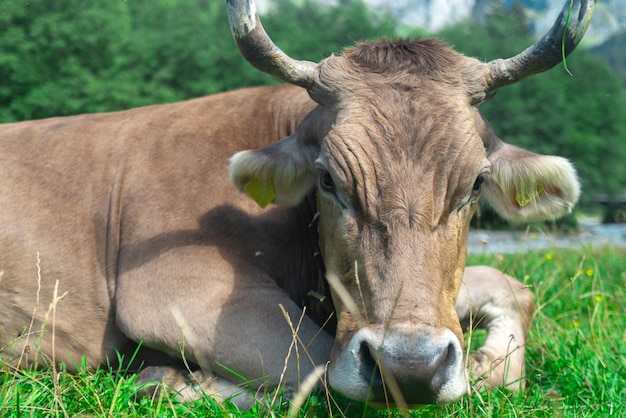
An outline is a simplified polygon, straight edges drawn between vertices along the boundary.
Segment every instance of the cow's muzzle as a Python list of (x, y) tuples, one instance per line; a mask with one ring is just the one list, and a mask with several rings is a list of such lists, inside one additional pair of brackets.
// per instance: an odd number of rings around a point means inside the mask
[(455, 334), (450, 330), (421, 329), (418, 333), (395, 332), (362, 328), (354, 334), (348, 343), (337, 353), (333, 353), (333, 360), (329, 366), (329, 378), (331, 386), (336, 390), (351, 398), (375, 404), (390, 403), (410, 405), (454, 402), (467, 392), (468, 384), (464, 367), (462, 346)]

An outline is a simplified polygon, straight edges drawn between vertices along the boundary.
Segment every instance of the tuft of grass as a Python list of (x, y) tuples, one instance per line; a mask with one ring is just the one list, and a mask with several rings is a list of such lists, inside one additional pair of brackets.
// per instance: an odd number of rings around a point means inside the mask
[[(499, 255), (472, 255), (468, 264), (484, 264), (493, 266), (517, 278), (532, 288), (536, 296), (538, 308), (528, 337), (527, 356), (527, 387), (525, 392), (516, 395), (506, 390), (475, 392), (452, 405), (430, 405), (408, 412), (410, 417), (626, 417), (626, 248), (606, 247), (593, 249), (555, 249), (525, 254)], [(241, 412), (232, 405), (220, 405), (208, 397), (192, 403), (180, 403), (173, 396), (162, 391), (154, 398), (136, 398), (135, 376), (123, 370), (100, 369), (93, 371), (84, 369), (72, 375), (63, 370), (16, 370), (0, 363), (0, 417), (84, 416), (103, 417), (229, 417), (286, 416), (290, 413), (298, 417), (401, 417), (406, 414), (396, 409), (376, 410), (333, 393), (318, 391), (307, 397), (299, 411), (289, 411), (289, 402), (283, 397), (270, 393), (249, 411)], [(474, 346), (485, 336), (475, 332), (470, 343)]]

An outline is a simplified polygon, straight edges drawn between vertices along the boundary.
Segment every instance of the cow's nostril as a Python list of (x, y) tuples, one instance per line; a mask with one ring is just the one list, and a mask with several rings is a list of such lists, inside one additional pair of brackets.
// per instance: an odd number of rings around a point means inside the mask
[(456, 351), (455, 346), (453, 343), (449, 343), (445, 354), (445, 362), (444, 364), (449, 367), (454, 366), (457, 362), (457, 349)]
[(434, 391), (439, 392), (441, 388), (450, 378), (450, 371), (455, 369), (458, 362), (458, 354), (453, 343), (449, 343), (447, 347), (442, 351), (435, 366), (431, 384)]
[(382, 387), (382, 379), (378, 363), (372, 355), (370, 345), (364, 341), (360, 345), (359, 349), (360, 369), (360, 373), (363, 379), (368, 382), (373, 387)]

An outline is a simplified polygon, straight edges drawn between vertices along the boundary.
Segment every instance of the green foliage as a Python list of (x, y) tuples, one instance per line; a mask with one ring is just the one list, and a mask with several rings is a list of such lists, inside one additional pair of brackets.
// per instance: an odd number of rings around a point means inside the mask
[(180, 2), (166, 0), (146, 1), (85, 2), (77, 0), (68, 0), (61, 6), (42, 0), (35, 0), (27, 3), (14, 3), (0, 11), (0, 79), (0, 121), (12, 121), (89, 112), (107, 111), (178, 100), (237, 87), (248, 73), (258, 78), (257, 73), (238, 55), (229, 31), (224, 3), (207, 0)]
[(237, 49), (231, 35), (224, 1), (204, 0), (177, 1), (165, 0), (136, 0), (128, 3), (132, 24), (132, 29), (128, 39), (135, 54), (132, 64), (127, 70), (140, 72), (141, 82), (170, 91), (174, 99), (195, 97), (251, 85), (267, 84), (269, 77), (256, 70), (243, 59)]
[(121, 99), (120, 90), (132, 90), (132, 85), (125, 80), (114, 77), (129, 55), (124, 43), (124, 35), (129, 29), (129, 20), (123, 2), (101, 2), (90, 4), (77, 0), (69, 0), (63, 3), (35, 0), (30, 2), (10, 2), (0, 7), (0, 70), (0, 120), (18, 120), (102, 110), (114, 107)]
[[(0, 122), (6, 122), (82, 113), (117, 110), (149, 104), (168, 102), (254, 85), (277, 83), (273, 78), (256, 70), (241, 57), (231, 36), (224, 2), (211, 0), (146, 0), (91, 2), (68, 0), (61, 5), (43, 0), (34, 0), (30, 2), (12, 2), (0, 6), (0, 103)], [(321, 7), (312, 0), (307, 0), (297, 5), (290, 1), (279, 0), (263, 20), (268, 31), (279, 45), (295, 57), (317, 61), (335, 51), (339, 51), (351, 39), (370, 39), (393, 33), (394, 22), (387, 16), (374, 16), (360, 0), (342, 0), (338, 6)]]

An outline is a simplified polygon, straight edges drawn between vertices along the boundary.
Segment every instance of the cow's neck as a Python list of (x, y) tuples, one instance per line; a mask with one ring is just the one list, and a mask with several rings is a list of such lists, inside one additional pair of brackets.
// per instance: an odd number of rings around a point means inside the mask
[(332, 304), (324, 274), (324, 267), (319, 248), (316, 216), (317, 210), (316, 206), (315, 193), (311, 192), (300, 205), (292, 208), (274, 208), (269, 215), (271, 220), (268, 226), (274, 233), (272, 234), (273, 248), (279, 251), (273, 251), (274, 256), (269, 259), (266, 267), (279, 286), (284, 289), (297, 304), (306, 309), (307, 314), (320, 325), (326, 321), (332, 308)]

